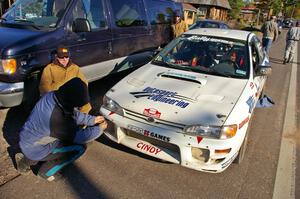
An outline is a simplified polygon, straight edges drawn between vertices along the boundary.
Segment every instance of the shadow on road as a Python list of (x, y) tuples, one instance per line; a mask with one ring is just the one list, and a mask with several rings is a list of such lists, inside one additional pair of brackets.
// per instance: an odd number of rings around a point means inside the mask
[(7, 149), (8, 153), (11, 158), (13, 163), (15, 164), (14, 157), (15, 153), (20, 152), (19, 144), (19, 133), (29, 114), (29, 112), (24, 110), (23, 106), (19, 105), (21, 106), (14, 107), (9, 109), (5, 118), (2, 131), (3, 131), (3, 136), (6, 141), (9, 145)]
[[(283, 59), (274, 58), (270, 57), (270, 62), (272, 63), (279, 64), (283, 65)], [(295, 61), (291, 62), (292, 63), (299, 65), (300, 65), (300, 63), (298, 62), (293, 62)]]
[(66, 183), (70, 185), (74, 192), (76, 192), (76, 196), (78, 196), (78, 198), (100, 198), (98, 199), (106, 198), (110, 198), (100, 190), (99, 189), (99, 188), (95, 186), (95, 183), (91, 182), (88, 177), (88, 176), (83, 173), (81, 169), (76, 166), (77, 165), (72, 164), (64, 171), (63, 176), (66, 181)]

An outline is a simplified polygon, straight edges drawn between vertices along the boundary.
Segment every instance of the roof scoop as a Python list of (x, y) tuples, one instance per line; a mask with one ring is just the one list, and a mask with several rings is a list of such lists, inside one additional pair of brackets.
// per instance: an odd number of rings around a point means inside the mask
[(195, 75), (191, 75), (183, 73), (171, 72), (167, 71), (169, 72), (163, 72), (158, 74), (157, 76), (162, 78), (166, 78), (177, 79), (179, 80), (192, 82), (202, 85), (202, 86), (206, 84), (207, 80), (196, 76)]

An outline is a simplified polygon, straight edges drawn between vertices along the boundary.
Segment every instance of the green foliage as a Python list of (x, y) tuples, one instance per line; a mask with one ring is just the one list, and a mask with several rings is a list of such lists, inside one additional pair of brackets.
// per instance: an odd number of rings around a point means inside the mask
[(230, 18), (234, 19), (238, 19), (239, 17), (241, 7), (245, 6), (244, 5), (244, 4), (243, 0), (229, 0), (229, 3), (232, 9), (229, 12), (229, 14)]

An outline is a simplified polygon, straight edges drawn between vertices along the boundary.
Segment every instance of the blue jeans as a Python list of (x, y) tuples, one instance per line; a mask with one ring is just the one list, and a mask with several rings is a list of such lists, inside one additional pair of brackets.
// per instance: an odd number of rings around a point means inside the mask
[(272, 43), (272, 40), (274, 39), (267, 38), (263, 38), (262, 41), (263, 50), (267, 53), (268, 56), (269, 54)]

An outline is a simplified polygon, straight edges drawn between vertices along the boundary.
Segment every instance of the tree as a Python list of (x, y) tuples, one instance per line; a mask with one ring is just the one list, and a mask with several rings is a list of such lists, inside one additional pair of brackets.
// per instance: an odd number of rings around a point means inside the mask
[(230, 18), (234, 19), (238, 19), (239, 17), (241, 7), (245, 6), (244, 5), (244, 4), (243, 0), (230, 0), (228, 1), (231, 7), (231, 11), (230, 9), (229, 14)]

